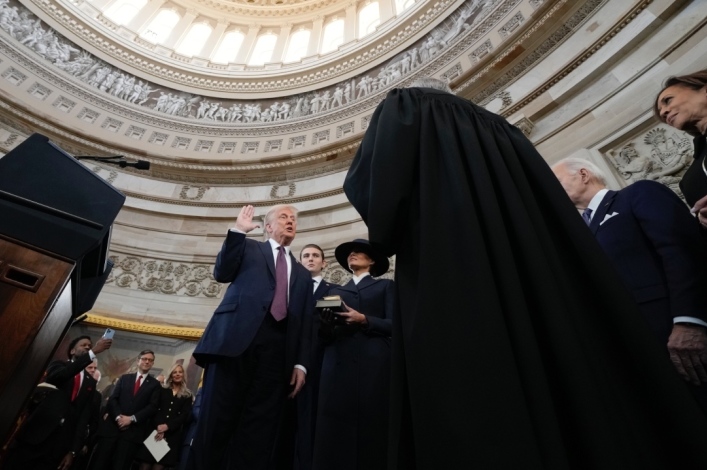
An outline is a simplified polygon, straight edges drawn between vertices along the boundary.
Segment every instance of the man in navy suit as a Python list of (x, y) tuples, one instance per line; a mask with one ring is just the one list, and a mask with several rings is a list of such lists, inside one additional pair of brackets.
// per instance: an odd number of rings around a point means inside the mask
[(112, 340), (102, 338), (93, 347), (90, 336), (82, 336), (71, 340), (68, 349), (69, 361), (54, 361), (49, 365), (45, 382), (39, 385), (32, 396), (30, 407), (31, 413), (18, 434), (16, 446), (10, 453), (6, 465), (6, 469), (67, 469), (71, 467), (77, 454), (82, 448), (86, 438), (91, 404), (96, 393), (96, 381), (84, 369), (95, 359), (97, 354), (112, 347)]
[(201, 470), (218, 470), (226, 467), (252, 470), (265, 469), (273, 457), (272, 452), (286, 396), (295, 397), (303, 386), (311, 355), (310, 347), (312, 298), (312, 282), (310, 274), (289, 252), (289, 247), (297, 232), (297, 211), (293, 206), (281, 205), (272, 208), (265, 216), (265, 231), (269, 239), (261, 243), (247, 238), (246, 234), (258, 227), (253, 221), (254, 206), (246, 206), (241, 209), (234, 227), (230, 229), (215, 264), (214, 277), (218, 282), (230, 282), (222, 301), (216, 310), (194, 352), (198, 364), (205, 367), (202, 407), (188, 467)]
[(139, 446), (147, 437), (151, 430), (151, 419), (157, 410), (161, 384), (148, 373), (154, 364), (155, 356), (152, 350), (145, 350), (140, 352), (137, 362), (137, 372), (122, 375), (114, 388), (106, 408), (107, 416), (104, 416), (97, 434), (98, 440), (90, 465), (91, 470), (129, 470), (132, 464), (135, 452)]
[(670, 189), (654, 181), (638, 181), (618, 191), (611, 191), (606, 188), (606, 178), (592, 162), (578, 158), (566, 158), (553, 166), (553, 170), (563, 187), (602, 247), (626, 285), (633, 293), (642, 315), (661, 344), (666, 344), (671, 360), (682, 377), (691, 384), (693, 392), (705, 411), (707, 411), (707, 375), (705, 371), (707, 357), (707, 255), (698, 224), (685, 205)]

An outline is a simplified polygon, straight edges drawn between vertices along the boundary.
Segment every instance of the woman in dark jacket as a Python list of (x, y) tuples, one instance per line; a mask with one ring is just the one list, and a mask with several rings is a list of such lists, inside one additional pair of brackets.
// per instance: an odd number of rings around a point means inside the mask
[(388, 259), (373, 249), (366, 240), (355, 240), (338, 246), (335, 251), (336, 258), (341, 266), (353, 273), (353, 278), (346, 286), (332, 288), (327, 296), (339, 295), (344, 302), (346, 311), (339, 313), (323, 310), (320, 334), (326, 342), (320, 380), (319, 401), (314, 448), (313, 466), (314, 470), (367, 470), (386, 469), (387, 456), (390, 367), (390, 351), (392, 319), (398, 305), (393, 280), (372, 279), (388, 271)]
[(707, 150), (707, 69), (687, 75), (671, 77), (667, 79), (654, 104), (654, 112), (661, 121), (675, 128), (686, 132), (694, 137), (694, 146), (695, 150), (693, 163), (685, 173), (680, 183), (680, 187), (686, 200), (702, 225), (707, 228), (707, 166), (706, 162)]
[(192, 409), (193, 395), (186, 387), (186, 374), (181, 364), (176, 364), (172, 368), (164, 386), (160, 393), (158, 410), (153, 420), (156, 432), (155, 440), (165, 439), (170, 449), (158, 462), (143, 443), (138, 453), (136, 459), (141, 462), (139, 470), (161, 470), (167, 467), (174, 467), (178, 462), (180, 454), (182, 441), (184, 424), (189, 417)]

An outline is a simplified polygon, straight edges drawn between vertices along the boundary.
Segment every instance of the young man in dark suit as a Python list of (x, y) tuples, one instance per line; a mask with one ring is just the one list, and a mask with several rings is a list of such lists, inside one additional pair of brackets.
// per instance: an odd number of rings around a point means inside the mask
[(101, 338), (93, 347), (90, 336), (82, 336), (71, 340), (68, 350), (69, 361), (54, 361), (49, 365), (45, 382), (39, 385), (33, 394), (30, 407), (35, 406), (18, 434), (16, 442), (6, 462), (5, 469), (65, 470), (71, 467), (77, 454), (82, 448), (86, 439), (90, 408), (96, 393), (96, 381), (84, 369), (95, 359), (96, 355), (110, 348), (113, 340)]
[[(308, 372), (306, 385), (296, 400), (296, 422), (297, 426), (295, 454), (295, 469), (300, 470), (311, 470), (313, 441), (315, 426), (320, 373), (323, 355), (323, 346), (317, 335), (319, 328), (319, 314), (312, 308), (312, 366)], [(300, 262), (311, 273), (313, 285), (313, 298), (314, 302), (324, 297), (332, 285), (323, 279), (322, 274), (327, 264), (322, 248), (315, 244), (309, 244), (304, 246), (300, 253)]]
[(705, 368), (707, 357), (707, 256), (698, 223), (690, 214), (688, 208), (670, 189), (654, 181), (645, 180), (636, 182), (618, 191), (607, 190), (605, 176), (591, 161), (569, 157), (555, 164), (553, 170), (563, 187), (615, 267), (625, 284), (632, 292), (642, 315), (658, 340), (667, 347), (671, 360), (682, 377), (692, 385), (692, 390), (705, 411), (707, 410), (707, 375)]
[(151, 429), (151, 419), (157, 410), (160, 386), (159, 382), (148, 373), (154, 364), (155, 356), (153, 351), (145, 350), (139, 354), (137, 362), (138, 371), (121, 376), (112, 393), (106, 408), (107, 415), (100, 424), (98, 432), (98, 441), (89, 467), (93, 470), (129, 470), (138, 447), (146, 438), (149, 434)]
[(269, 239), (260, 243), (245, 236), (259, 226), (253, 222), (254, 206), (243, 207), (233, 228), (228, 233), (215, 265), (214, 276), (217, 281), (230, 283), (221, 303), (215, 312), (194, 352), (198, 364), (205, 367), (202, 407), (188, 467), (201, 470), (217, 470), (229, 466), (251, 470), (265, 469), (270, 463), (285, 398), (297, 395), (304, 384), (310, 361), (311, 310), (313, 306), (311, 274), (289, 253), (289, 246), (296, 235), (297, 213), (293, 206), (281, 205), (272, 208), (265, 216), (265, 231)]

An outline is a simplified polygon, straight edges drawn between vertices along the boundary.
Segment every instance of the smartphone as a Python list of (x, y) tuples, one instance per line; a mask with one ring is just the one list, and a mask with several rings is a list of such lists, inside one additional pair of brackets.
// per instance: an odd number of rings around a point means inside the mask
[(115, 332), (116, 331), (110, 328), (107, 328), (104, 333), (102, 337), (105, 339), (113, 339)]

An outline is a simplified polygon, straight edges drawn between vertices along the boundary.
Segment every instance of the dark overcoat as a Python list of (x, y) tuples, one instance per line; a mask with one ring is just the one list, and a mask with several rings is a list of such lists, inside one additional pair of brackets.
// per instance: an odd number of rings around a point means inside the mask
[(376, 110), (344, 183), (344, 191), (369, 227), (369, 240), (388, 255), (396, 254), (396, 277), (401, 313), (394, 322), (390, 468), (407, 470), (437, 468), (522, 469), (640, 469), (707, 468), (707, 421), (639, 314), (636, 305), (545, 161), (522, 132), (504, 119), (452, 94), (424, 88), (393, 89)]
[(325, 347), (320, 379), (313, 465), (314, 470), (334, 469), (341, 470), (366, 470), (385, 469), (386, 463), (390, 376), (390, 340), (393, 316), (397, 309), (396, 293), (393, 281), (366, 276), (356, 285), (352, 280), (344, 286), (331, 288), (327, 295), (339, 295), (349, 307), (365, 315), (368, 323), (366, 327), (343, 325), (335, 326), (332, 331), (324, 331), (324, 336), (332, 335)]

